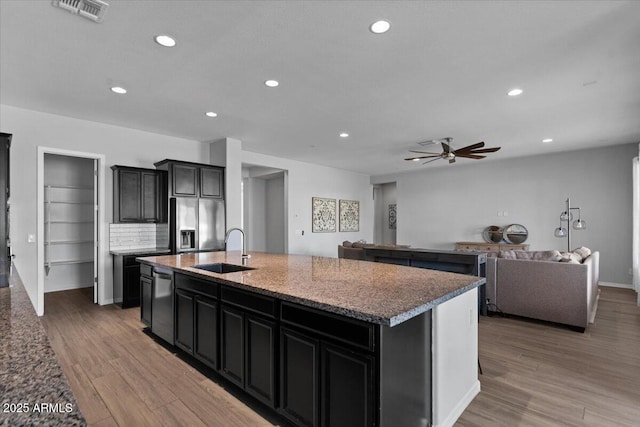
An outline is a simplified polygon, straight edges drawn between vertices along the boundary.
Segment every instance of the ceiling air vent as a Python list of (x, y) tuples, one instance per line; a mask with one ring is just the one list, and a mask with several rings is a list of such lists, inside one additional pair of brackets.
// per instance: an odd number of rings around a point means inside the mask
[(66, 10), (74, 14), (76, 14), (96, 22), (102, 22), (106, 10), (109, 5), (105, 2), (100, 0), (52, 0), (52, 5)]

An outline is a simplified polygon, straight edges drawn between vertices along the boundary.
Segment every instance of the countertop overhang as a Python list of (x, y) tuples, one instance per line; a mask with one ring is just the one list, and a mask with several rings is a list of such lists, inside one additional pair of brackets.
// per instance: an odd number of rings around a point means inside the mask
[(485, 283), (485, 278), (473, 276), (383, 263), (303, 255), (280, 255), (257, 252), (250, 252), (251, 257), (248, 263), (254, 270), (222, 274), (191, 268), (195, 265), (224, 262), (241, 266), (241, 255), (239, 251), (226, 252), (209, 252), (136, 258), (141, 262), (170, 269), (196, 277), (209, 279), (215, 282), (301, 304), (306, 306), (368, 322), (392, 327), (423, 313), (444, 302)]

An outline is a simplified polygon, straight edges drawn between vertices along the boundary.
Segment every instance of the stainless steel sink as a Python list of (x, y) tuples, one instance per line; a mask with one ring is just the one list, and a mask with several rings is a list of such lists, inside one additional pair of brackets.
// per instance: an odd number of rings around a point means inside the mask
[(204, 270), (221, 274), (243, 271), (252, 270), (255, 268), (225, 263), (213, 263), (211, 264), (205, 264), (195, 265), (191, 267), (194, 268)]

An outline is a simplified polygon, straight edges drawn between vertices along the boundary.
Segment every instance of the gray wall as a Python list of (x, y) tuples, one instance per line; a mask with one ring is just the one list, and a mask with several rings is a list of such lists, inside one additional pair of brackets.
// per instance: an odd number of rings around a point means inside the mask
[(268, 253), (277, 253), (281, 254), (285, 252), (285, 196), (284, 173), (281, 173), (276, 177), (266, 180), (265, 192), (266, 198), (266, 248)]
[(374, 237), (374, 243), (379, 244), (396, 244), (397, 237), (396, 235), (398, 230), (389, 228), (389, 204), (397, 204), (396, 187), (396, 183), (392, 182), (376, 186), (375, 215), (375, 228), (376, 234)]
[[(638, 155), (638, 143), (616, 146), (496, 161), (461, 162), (443, 167), (426, 167), (417, 172), (372, 177), (372, 184), (396, 181), (398, 212), (397, 243), (429, 248), (453, 249), (455, 241), (482, 241), (482, 230), (489, 225), (523, 224), (529, 231), (528, 242), (533, 250), (559, 249), (566, 250), (566, 239), (554, 238), (553, 231), (559, 224), (559, 216), (565, 205), (566, 198), (571, 197), (572, 205), (582, 209), (582, 217), (587, 223), (587, 231), (572, 231), (572, 247), (585, 246), (601, 252), (601, 281), (623, 284), (631, 284), (632, 208), (632, 158)], [(505, 212), (509, 216), (497, 216)]]

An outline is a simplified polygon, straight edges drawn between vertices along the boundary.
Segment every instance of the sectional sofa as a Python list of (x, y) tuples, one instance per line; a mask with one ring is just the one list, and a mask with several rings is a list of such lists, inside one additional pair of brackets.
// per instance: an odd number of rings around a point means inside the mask
[(599, 251), (592, 252), (586, 248), (580, 248), (572, 253), (561, 254), (557, 251), (532, 252), (524, 251), (506, 251), (487, 255), (487, 297), (489, 301), (489, 310), (567, 325), (573, 329), (584, 332), (589, 323), (593, 323), (598, 300), (599, 264)]

